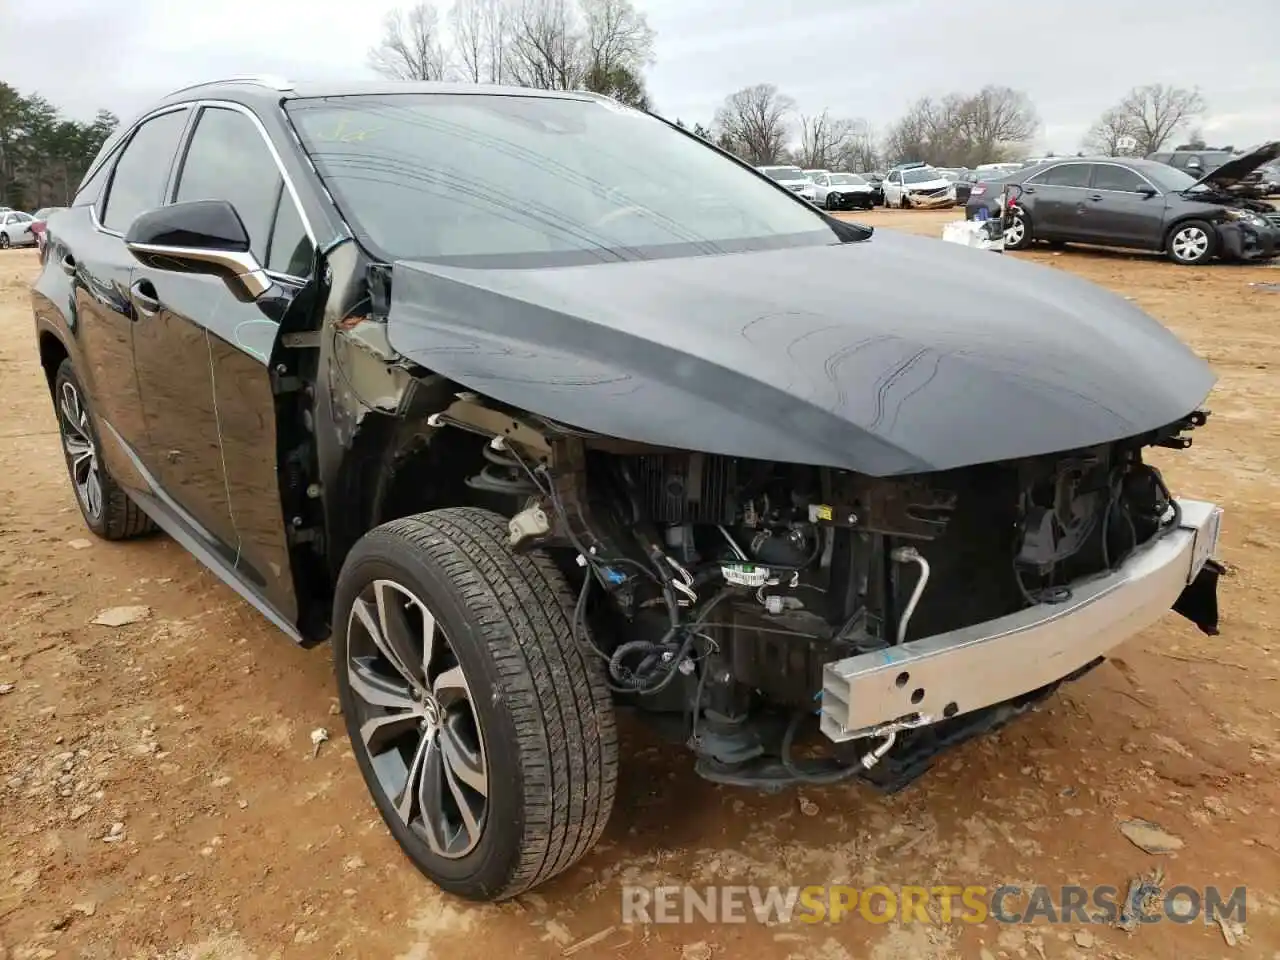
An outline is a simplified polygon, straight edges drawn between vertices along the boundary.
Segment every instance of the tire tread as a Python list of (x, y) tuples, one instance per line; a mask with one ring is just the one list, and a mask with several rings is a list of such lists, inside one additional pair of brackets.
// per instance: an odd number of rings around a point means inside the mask
[(516, 729), (525, 799), (525, 821), (517, 860), (504, 888), (491, 896), (503, 900), (539, 884), (568, 868), (588, 851), (603, 833), (614, 801), (617, 772), (617, 734), (610, 697), (600, 665), (574, 642), (570, 622), (575, 599), (552, 559), (541, 553), (515, 554), (506, 546), (507, 524), (500, 515), (475, 508), (449, 508), (395, 519), (371, 532), (368, 538), (392, 538), (409, 544), (446, 575), (476, 623), (498, 673), (505, 702)]

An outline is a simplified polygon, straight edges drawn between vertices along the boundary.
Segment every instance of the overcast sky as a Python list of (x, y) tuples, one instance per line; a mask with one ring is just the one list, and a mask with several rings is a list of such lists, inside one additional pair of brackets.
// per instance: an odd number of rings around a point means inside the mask
[[(1015, 0), (774, 0), (636, 0), (657, 33), (656, 62), (646, 78), (656, 109), (666, 116), (709, 123), (725, 95), (756, 82), (774, 82), (807, 112), (829, 107), (834, 115), (866, 118), (880, 131), (919, 95), (973, 90), (992, 82), (1027, 91), (1044, 123), (1038, 150), (1075, 151), (1093, 118), (1135, 84), (1161, 82), (1200, 87), (1210, 110), (1201, 126), (1211, 143), (1248, 144), (1280, 135), (1280, 0), (1237, 0), (1221, 6), (1201, 0), (1072, 0), (1068, 3)], [(245, 73), (276, 73), (294, 80), (369, 77), (365, 52), (378, 38), (382, 14), (395, 0), (216, 0), (210, 4), (185, 0), (0, 0), (0, 36), (5, 39), (0, 78), (24, 92), (38, 92), (73, 116), (89, 119), (100, 106), (127, 117), (167, 91), (200, 80)]]

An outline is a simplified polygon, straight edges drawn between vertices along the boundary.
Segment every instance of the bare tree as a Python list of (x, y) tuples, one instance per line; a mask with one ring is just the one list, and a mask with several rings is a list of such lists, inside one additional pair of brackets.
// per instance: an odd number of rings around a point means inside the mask
[(584, 63), (582, 68), (583, 84), (586, 89), (607, 95), (642, 109), (647, 109), (649, 104), (642, 77), (642, 69), (653, 61), (654, 31), (649, 27), (646, 16), (635, 8), (630, 0), (581, 0), (585, 22)]
[(1039, 128), (1039, 121), (1033, 106), (1025, 94), (1006, 87), (989, 86), (975, 94), (951, 93), (939, 99), (926, 97), (916, 101), (900, 119), (890, 127), (886, 137), (886, 151), (893, 160), (927, 160), (937, 164), (955, 166), (973, 166), (979, 163), (1013, 158), (1024, 153)]
[(1034, 139), (1040, 125), (1037, 113), (1026, 94), (1007, 87), (988, 85), (973, 96), (965, 98), (957, 105), (956, 114), (962, 134), (974, 156), (1008, 155)]
[(1088, 131), (1083, 141), (1083, 145), (1090, 153), (1108, 156), (1128, 156), (1134, 154), (1137, 141), (1136, 130), (1131, 118), (1118, 108), (1114, 107), (1104, 112)]
[(599, 69), (606, 72), (621, 68), (636, 72), (652, 63), (655, 33), (649, 26), (645, 14), (637, 10), (630, 0), (580, 0), (585, 22), (586, 53), (589, 59), (588, 69)]
[(421, 2), (405, 11), (397, 9), (387, 14), (384, 20), (384, 34), (380, 43), (368, 51), (369, 65), (380, 74), (391, 79), (406, 80), (439, 80), (444, 78), (448, 69), (448, 59), (441, 39), (438, 10), (431, 2)]
[(566, 0), (521, 0), (512, 12), (506, 63), (509, 76), (518, 85), (546, 89), (575, 89), (580, 87), (584, 74), (584, 59), (582, 55), (586, 41), (578, 23), (577, 10)]
[(454, 0), (449, 17), (456, 55), (464, 80), (477, 83), (502, 83), (506, 78), (505, 72), (506, 48), (510, 27), (505, 0)]
[(1132, 89), (1114, 109), (1132, 125), (1131, 135), (1137, 139), (1136, 154), (1143, 155), (1159, 151), (1176, 131), (1197, 118), (1205, 111), (1206, 105), (1198, 90), (1175, 87), (1162, 84), (1152, 84)]
[(775, 162), (783, 155), (788, 135), (787, 115), (794, 110), (795, 104), (791, 98), (780, 93), (774, 84), (758, 84), (740, 90), (729, 96), (716, 114), (715, 122), (719, 130), (719, 141), (722, 147), (753, 164), (766, 164)]
[(801, 136), (799, 158), (802, 167), (826, 169), (835, 165), (853, 131), (854, 121), (830, 117), (828, 110), (824, 109), (820, 114), (800, 116)]
[(879, 164), (880, 157), (876, 148), (872, 129), (866, 121), (859, 119), (851, 120), (848, 135), (843, 141), (836, 155), (834, 168), (854, 172), (865, 172), (875, 170)]

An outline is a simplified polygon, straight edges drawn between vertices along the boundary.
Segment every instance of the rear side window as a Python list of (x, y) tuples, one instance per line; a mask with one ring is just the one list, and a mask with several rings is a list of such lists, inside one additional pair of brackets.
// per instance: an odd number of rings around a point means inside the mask
[(1129, 169), (1108, 164), (1100, 164), (1095, 166), (1093, 185), (1094, 189), (1121, 192), (1138, 192), (1150, 186), (1142, 177)]
[[(282, 186), (282, 177), (271, 153), (256, 125), (249, 117), (237, 111), (208, 107), (202, 111), (191, 139), (179, 176), (175, 200), (180, 201), (213, 199), (228, 201), (235, 207), (250, 237), (252, 251), (261, 262), (266, 260), (276, 205)], [(283, 201), (293, 203), (287, 193)]]
[(1088, 187), (1090, 180), (1091, 165), (1087, 164), (1073, 163), (1069, 164), (1061, 164), (1036, 175), (1028, 183), (1070, 187)]
[(110, 157), (96, 169), (91, 177), (82, 184), (71, 204), (76, 207), (95, 205), (100, 197), (102, 189), (108, 178), (112, 165), (112, 161)]
[(184, 109), (160, 115), (143, 123), (135, 132), (115, 165), (101, 218), (101, 223), (109, 229), (124, 233), (137, 215), (162, 205), (164, 190), (177, 146), (187, 120), (188, 111)]

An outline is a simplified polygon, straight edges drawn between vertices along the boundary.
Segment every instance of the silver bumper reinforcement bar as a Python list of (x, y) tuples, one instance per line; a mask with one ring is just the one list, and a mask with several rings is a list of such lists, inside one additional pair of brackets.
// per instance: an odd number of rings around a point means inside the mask
[(1140, 547), (1113, 573), (1073, 584), (1071, 598), (1059, 604), (1039, 604), (1000, 618), (825, 664), (821, 702), (821, 730), (836, 743), (870, 736), (899, 720), (911, 726), (934, 722), (1000, 703), (1059, 680), (1089, 663), (1164, 616), (1216, 549), (1222, 511), (1215, 504), (1181, 499), (1179, 527)]

